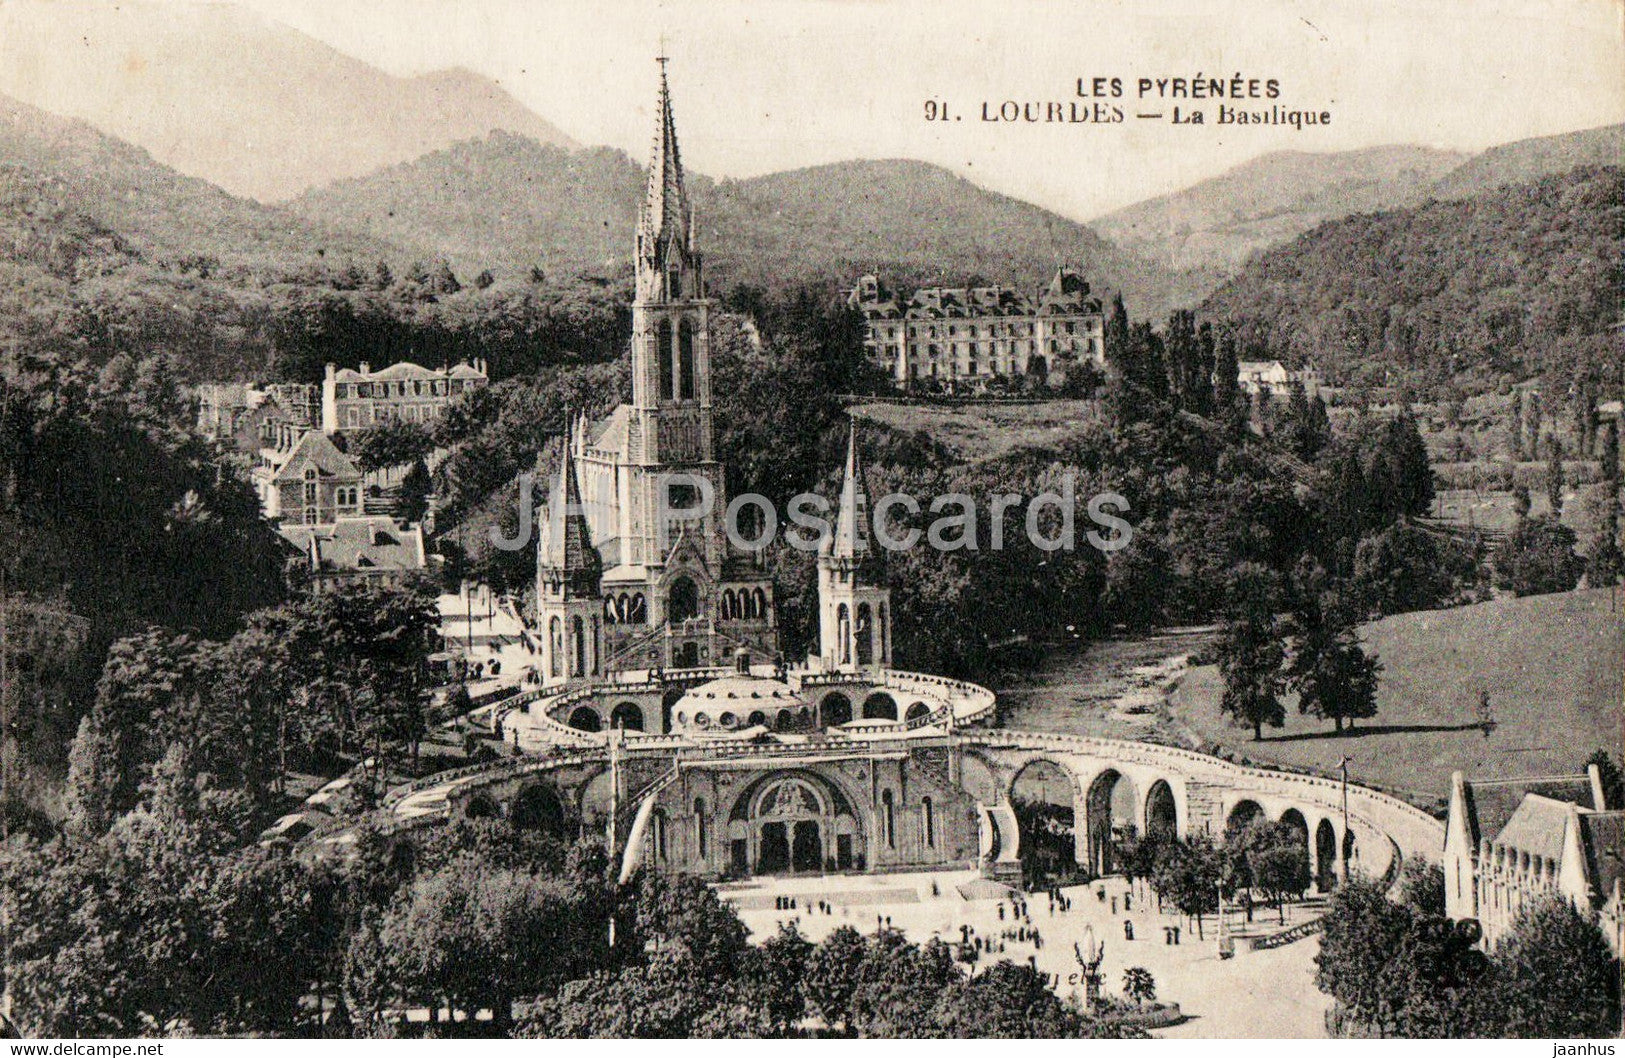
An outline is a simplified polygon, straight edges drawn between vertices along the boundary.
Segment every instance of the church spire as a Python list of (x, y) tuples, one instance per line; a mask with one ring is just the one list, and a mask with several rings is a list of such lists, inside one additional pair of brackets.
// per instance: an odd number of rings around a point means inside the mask
[(660, 67), (656, 128), (648, 176), (645, 199), (640, 213), (639, 230), (640, 257), (664, 258), (673, 243), (685, 256), (693, 251), (691, 231), (692, 211), (687, 199), (666, 71), (667, 59), (662, 55), (658, 60)]
[(549, 498), (549, 515), (545, 545), (545, 564), (562, 579), (567, 593), (577, 596), (597, 596), (602, 560), (593, 545), (576, 472), (572, 439), (567, 436), (563, 448), (558, 479)]
[(858, 443), (856, 418), (852, 416), (849, 420), (848, 450), (838, 511), (833, 534), (827, 541), (826, 552), (836, 559), (859, 560), (872, 552), (867, 502)]

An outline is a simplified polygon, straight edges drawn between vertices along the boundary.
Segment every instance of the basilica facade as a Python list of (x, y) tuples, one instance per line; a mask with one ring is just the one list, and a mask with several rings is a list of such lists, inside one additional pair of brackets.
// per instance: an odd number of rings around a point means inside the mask
[(772, 580), (755, 555), (731, 548), (722, 528), (728, 502), (723, 464), (718, 459), (712, 418), (711, 317), (715, 303), (707, 294), (692, 205), (686, 193), (669, 89), (662, 64), (652, 159), (635, 237), (636, 272), (631, 345), (633, 398), (603, 419), (573, 421), (550, 499), (537, 555), (538, 615), (543, 644), (543, 677), (550, 684), (589, 680), (624, 670), (701, 667), (728, 661), (739, 649), (771, 659), (779, 650)]

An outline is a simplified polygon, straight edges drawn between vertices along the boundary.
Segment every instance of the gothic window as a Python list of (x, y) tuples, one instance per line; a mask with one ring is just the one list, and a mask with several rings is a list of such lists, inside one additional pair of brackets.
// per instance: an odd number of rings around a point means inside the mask
[(850, 663), (850, 629), (851, 619), (847, 604), (841, 603), (837, 611), (837, 634), (839, 642), (839, 663), (843, 664)]
[(922, 801), (922, 809), (924, 842), (927, 848), (934, 848), (936, 843), (935, 836), (934, 806), (931, 797), (924, 797)]
[(571, 674), (576, 676), (585, 675), (587, 670), (586, 657), (586, 637), (584, 625), (581, 616), (577, 615), (571, 618), (572, 667)]
[(666, 825), (666, 817), (663, 810), (656, 809), (652, 820), (655, 853), (657, 860), (664, 862), (668, 856)]
[(680, 387), (680, 399), (691, 400), (695, 398), (697, 389), (695, 375), (696, 366), (694, 345), (695, 337), (695, 329), (691, 320), (685, 318), (680, 323), (678, 331), (678, 371)]
[(706, 809), (705, 802), (701, 799), (696, 799), (694, 803), (694, 812), (696, 823), (697, 850), (699, 858), (704, 859), (708, 854), (708, 843)]
[(646, 622), (648, 618), (647, 603), (645, 597), (640, 593), (632, 595), (628, 601), (626, 610), (628, 623), (641, 624)]
[(889, 661), (889, 627), (887, 617), (887, 608), (885, 602), (878, 605), (878, 621), (877, 628), (879, 640), (879, 650), (880, 658), (883, 663)]
[(662, 320), (657, 331), (656, 357), (659, 367), (659, 392), (661, 397), (675, 397), (675, 382), (673, 376), (674, 361), (673, 330), (669, 320)]
[(882, 809), (883, 813), (882, 830), (888, 848), (896, 849), (894, 798), (889, 789), (882, 792)]
[(686, 576), (680, 576), (673, 581), (667, 603), (667, 619), (669, 624), (676, 624), (697, 617), (699, 613), (699, 603), (698, 590), (693, 580)]
[(768, 603), (766, 594), (763, 589), (758, 587), (754, 590), (753, 595), (756, 613), (755, 616), (760, 619), (767, 619), (769, 615), (768, 610)]
[(551, 619), (549, 626), (549, 668), (551, 676), (558, 677), (562, 675), (561, 666), (561, 658), (563, 654), (563, 644), (562, 625), (559, 617), (555, 616)]
[(874, 659), (872, 610), (868, 603), (860, 603), (857, 608), (856, 626), (854, 632), (858, 665), (871, 665)]

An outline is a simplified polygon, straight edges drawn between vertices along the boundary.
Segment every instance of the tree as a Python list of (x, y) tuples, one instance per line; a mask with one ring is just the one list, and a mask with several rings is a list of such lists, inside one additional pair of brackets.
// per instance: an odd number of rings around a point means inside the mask
[(782, 1036), (804, 1016), (808, 1002), (802, 987), (814, 947), (800, 932), (794, 921), (780, 924), (779, 932), (765, 941), (756, 951), (755, 965), (747, 976), (752, 982), (750, 990)]
[(1287, 684), (1299, 694), (1299, 712), (1333, 720), (1335, 730), (1341, 732), (1344, 722), (1376, 715), (1376, 699), (1381, 663), (1374, 657), (1366, 656), (1347, 603), (1317, 583), (1308, 586), (1307, 595), (1292, 618), (1292, 624), (1296, 639), (1294, 655), (1286, 671)]
[(1621, 467), (1620, 461), (1621, 453), (1618, 421), (1611, 418), (1602, 429), (1602, 440), (1599, 453), (1599, 464), (1602, 480), (1612, 484), (1617, 488), (1620, 479)]
[(1145, 968), (1136, 966), (1126, 969), (1123, 976), (1123, 992), (1126, 997), (1137, 1004), (1144, 1005), (1155, 1001), (1156, 997), (1155, 981), (1151, 972)]
[(420, 424), (409, 422), (394, 422), (363, 431), (356, 441), (353, 454), (359, 469), (368, 472), (420, 461), (434, 449), (434, 443), (427, 429)]
[(1569, 902), (1553, 896), (1525, 906), (1509, 934), (1498, 944), (1493, 959), (1500, 982), (1499, 1007), (1504, 1017), (1504, 1035), (1521, 1038), (1579, 1038), (1615, 1036), (1620, 1025), (1619, 966), (1599, 929), (1585, 918)]
[(1545, 485), (1551, 516), (1555, 521), (1561, 514), (1563, 509), (1563, 501), (1566, 485), (1564, 473), (1562, 443), (1554, 436), (1549, 439), (1550, 454), (1548, 462)]
[(1252, 884), (1264, 892), (1268, 900), (1276, 906), (1284, 925), (1284, 902), (1289, 897), (1300, 897), (1309, 887), (1312, 881), (1305, 833), (1284, 822), (1269, 823), (1260, 820), (1238, 835)]
[(1285, 720), (1280, 696), (1284, 687), (1283, 665), (1284, 654), (1274, 612), (1275, 596), (1271, 571), (1250, 563), (1237, 569), (1230, 593), (1230, 615), (1217, 644), (1218, 665), (1225, 687), (1220, 708), (1237, 722), (1252, 727), (1255, 740), (1261, 740), (1263, 726), (1281, 727)]
[(1523, 520), (1496, 553), (1494, 561), (1497, 586), (1521, 596), (1570, 591), (1575, 587), (1586, 564), (1574, 551), (1576, 538), (1573, 530), (1559, 523), (1554, 516), (1537, 516)]
[(432, 491), (432, 480), (424, 460), (420, 457), (412, 462), (411, 467), (399, 485), (399, 492), (394, 511), (395, 517), (408, 524), (420, 522), (427, 512)]
[(829, 934), (809, 956), (804, 981), (804, 988), (809, 1007), (831, 1027), (850, 1028), (852, 1016), (852, 997), (858, 981), (858, 974), (866, 953), (866, 945), (862, 936), (850, 926), (841, 926)]
[(1585, 761), (1588, 767), (1594, 765), (1598, 768), (1600, 781), (1603, 789), (1605, 802), (1604, 807), (1609, 810), (1619, 810), (1625, 807), (1625, 774), (1621, 770), (1619, 765), (1606, 750), (1598, 749)]

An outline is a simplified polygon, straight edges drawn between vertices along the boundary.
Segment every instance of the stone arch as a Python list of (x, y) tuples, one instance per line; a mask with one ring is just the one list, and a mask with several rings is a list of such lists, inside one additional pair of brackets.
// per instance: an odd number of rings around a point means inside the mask
[(489, 794), (482, 792), (476, 792), (469, 798), (464, 810), (464, 815), (470, 819), (492, 819), (499, 818), (501, 814), (499, 806)]
[(1305, 866), (1305, 873), (1302, 877), (1312, 880), (1315, 866), (1314, 851), (1312, 844), (1312, 833), (1303, 812), (1296, 808), (1288, 808), (1282, 814), (1280, 824), (1283, 829), (1290, 828), (1301, 851), (1301, 861)]
[(700, 608), (699, 591), (693, 579), (686, 575), (678, 575), (671, 583), (668, 595), (667, 610), (667, 624), (676, 624), (699, 616)]
[(758, 709), (751, 712), (747, 718), (746, 724), (750, 727), (760, 726), (765, 727), (769, 726), (769, 719), (763, 710)]
[(885, 719), (894, 721), (898, 719), (898, 708), (895, 699), (888, 693), (881, 691), (877, 691), (866, 697), (862, 705), (862, 718), (867, 719)]
[(931, 707), (922, 701), (917, 701), (908, 706), (904, 716), (905, 721), (913, 721), (923, 719), (929, 717), (931, 713)]
[(1077, 781), (1072, 772), (1054, 760), (1038, 757), (1026, 762), (1013, 775), (1006, 795), (1016, 818), (1018, 829), (1018, 854), (1021, 864), (1024, 884), (1030, 889), (1073, 882), (1078, 874), (1078, 826), (1081, 816)]
[(509, 820), (516, 829), (537, 830), (557, 836), (565, 836), (566, 817), (563, 804), (557, 793), (551, 786), (541, 783), (535, 783), (521, 789), (515, 796), (509, 811)]
[(823, 697), (819, 704), (819, 726), (824, 727), (832, 727), (850, 722), (853, 718), (852, 705), (847, 696), (839, 692), (831, 692)]
[(1178, 817), (1177, 804), (1171, 787), (1165, 779), (1157, 779), (1151, 786), (1147, 795), (1145, 808), (1146, 830), (1147, 837), (1163, 840), (1173, 840), (1178, 835)]
[(1324, 893), (1331, 891), (1337, 883), (1337, 840), (1334, 826), (1329, 819), (1322, 818), (1317, 825), (1314, 844), (1315, 870), (1314, 874), (1317, 887)]
[(1264, 810), (1258, 802), (1245, 798), (1238, 801), (1231, 809), (1226, 818), (1225, 829), (1225, 838), (1227, 842), (1242, 832), (1256, 820), (1266, 818)]
[(623, 701), (614, 706), (610, 714), (609, 725), (612, 729), (618, 729), (636, 731), (645, 731), (645, 726), (642, 708), (637, 703), (630, 701)]
[(575, 708), (570, 714), (568, 721), (569, 726), (578, 730), (593, 732), (601, 731), (602, 725), (601, 717), (595, 709), (588, 705), (582, 705)]
[(1096, 876), (1114, 873), (1120, 858), (1119, 849), (1122, 843), (1135, 837), (1135, 812), (1137, 799), (1131, 780), (1115, 768), (1106, 768), (1091, 781), (1087, 797), (1087, 820), (1086, 831), (1089, 867)]

